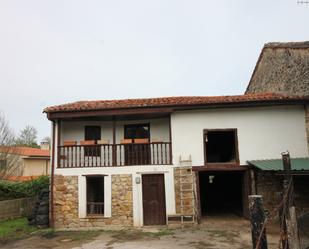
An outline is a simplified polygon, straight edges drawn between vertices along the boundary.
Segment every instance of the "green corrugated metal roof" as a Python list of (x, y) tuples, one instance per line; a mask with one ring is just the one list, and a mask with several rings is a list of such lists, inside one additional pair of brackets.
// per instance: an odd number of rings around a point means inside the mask
[[(248, 161), (249, 164), (254, 166), (262, 170), (277, 171), (283, 170), (283, 166), (282, 159), (271, 159), (267, 160), (254, 160)], [(309, 158), (292, 158), (291, 161), (291, 166), (292, 170), (309, 170)]]

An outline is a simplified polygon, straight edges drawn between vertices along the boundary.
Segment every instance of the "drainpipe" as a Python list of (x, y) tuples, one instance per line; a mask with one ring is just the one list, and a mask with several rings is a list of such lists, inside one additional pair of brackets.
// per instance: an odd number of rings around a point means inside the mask
[(52, 121), (52, 142), (51, 159), (51, 172), (50, 189), (50, 216), (51, 214), (50, 221), (50, 226), (53, 227), (54, 227), (54, 189), (54, 180), (55, 156), (55, 126), (55, 121)]

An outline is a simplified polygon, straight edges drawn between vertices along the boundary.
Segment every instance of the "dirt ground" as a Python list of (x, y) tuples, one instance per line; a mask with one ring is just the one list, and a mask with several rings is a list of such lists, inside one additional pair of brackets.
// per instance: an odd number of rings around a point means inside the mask
[[(211, 217), (206, 220), (199, 226), (189, 228), (181, 229), (149, 228), (124, 230), (118, 231), (101, 231), (91, 235), (94, 236), (86, 236), (79, 232), (59, 233), (49, 236), (34, 235), (26, 239), (21, 240), (2, 245), (2, 249), (19, 249), (23, 248), (32, 249), (48, 249), (52, 248), (61, 249), (118, 249), (161, 248), (159, 249), (179, 248), (206, 249), (225, 248), (246, 249), (252, 248), (251, 241), (251, 235), (249, 221), (231, 216), (222, 218)], [(278, 241), (279, 239), (277, 226), (270, 226), (267, 231), (269, 244), (268, 248), (273, 249), (278, 248)]]

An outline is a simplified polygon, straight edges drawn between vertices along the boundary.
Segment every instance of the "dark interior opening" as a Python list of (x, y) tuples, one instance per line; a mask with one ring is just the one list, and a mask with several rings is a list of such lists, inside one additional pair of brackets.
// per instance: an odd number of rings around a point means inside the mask
[[(101, 127), (99, 126), (85, 126), (85, 140), (94, 140), (96, 141), (101, 139)], [(99, 156), (101, 155), (101, 151), (99, 146), (87, 146), (89, 147), (85, 147), (84, 150), (85, 156)]]
[(239, 172), (200, 172), (199, 175), (200, 202), (201, 206), (201, 210), (202, 216), (205, 216), (221, 214), (234, 214), (239, 216), (243, 216), (242, 193), (242, 181), (243, 173)]
[(87, 180), (87, 214), (104, 214), (104, 177), (102, 176), (91, 176), (86, 178)]
[(206, 162), (209, 163), (222, 163), (235, 162), (237, 161), (236, 146), (236, 130), (230, 130), (226, 131), (207, 131), (205, 134)]

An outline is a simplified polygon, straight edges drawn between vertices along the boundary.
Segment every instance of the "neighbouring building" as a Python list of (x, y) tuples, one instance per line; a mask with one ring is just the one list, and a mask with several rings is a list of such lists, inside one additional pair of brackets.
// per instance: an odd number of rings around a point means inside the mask
[(212, 213), (232, 213), (247, 217), (248, 213), (247, 209), (248, 195), (256, 193), (256, 179), (252, 164), (257, 164), (257, 160), (276, 159), (280, 158), (282, 152), (288, 150), (293, 158), (308, 158), (308, 150), (306, 138), (305, 111), (304, 107), (309, 101), (307, 97), (257, 93), (235, 96), (197, 97), (171, 97), (142, 99), (83, 101), (49, 107), (44, 110), (52, 124), (52, 179), (51, 200), (51, 223), (57, 228), (71, 228), (94, 227), (164, 225), (179, 221), (193, 223)]
[[(265, 44), (262, 50), (246, 90), (246, 94), (259, 93), (277, 93), (292, 96), (309, 96), (309, 41), (304, 42), (275, 42)], [(265, 203), (273, 207), (275, 203), (278, 203), (278, 194), (282, 188), (282, 176), (280, 176), (280, 169), (282, 169), (282, 163), (276, 158), (271, 162), (267, 162), (269, 167), (265, 166), (265, 161), (258, 161), (254, 164), (260, 169), (257, 174), (257, 193), (264, 195)], [(303, 168), (309, 168), (309, 161), (306, 159), (293, 159), (292, 164), (294, 177), (296, 204), (300, 211), (309, 210), (308, 189), (309, 176), (304, 172)], [(309, 105), (304, 105), (307, 136), (307, 141), (309, 145)]]
[(246, 90), (246, 94), (251, 93), (261, 93), (270, 92), (284, 94), (288, 95), (309, 96), (309, 41), (305, 42), (291, 42), (283, 43), (277, 42), (265, 44), (261, 52)]
[(1, 148), (0, 151), (9, 155), (4, 158), (0, 161), (0, 166), (5, 168), (7, 164), (12, 164), (10, 167), (11, 171), (8, 175), (9, 179), (31, 179), (27, 177), (46, 175), (50, 174), (50, 151), (38, 148), (24, 147), (11, 147), (9, 148)]

